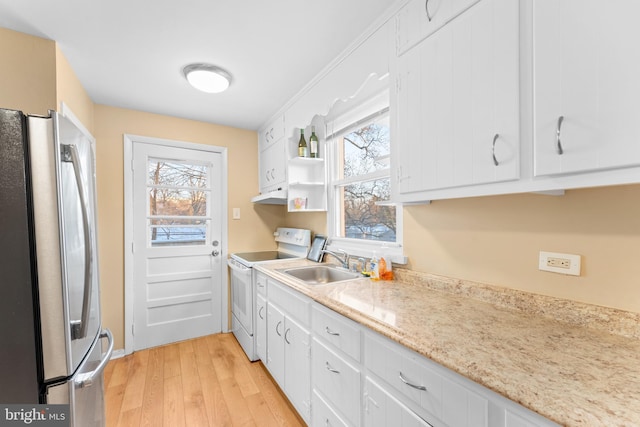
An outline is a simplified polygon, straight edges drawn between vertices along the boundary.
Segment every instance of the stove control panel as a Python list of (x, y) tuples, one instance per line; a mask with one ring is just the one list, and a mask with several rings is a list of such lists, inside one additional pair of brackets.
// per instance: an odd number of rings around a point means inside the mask
[(275, 241), (279, 243), (284, 244), (300, 246), (308, 248), (310, 246), (311, 238), (311, 234), (310, 230), (304, 229), (290, 228), (286, 228), (282, 227), (277, 229), (275, 233), (274, 232)]

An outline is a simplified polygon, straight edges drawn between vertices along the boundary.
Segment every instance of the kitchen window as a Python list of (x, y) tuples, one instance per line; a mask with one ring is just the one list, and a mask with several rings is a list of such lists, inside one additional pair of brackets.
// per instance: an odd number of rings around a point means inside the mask
[(395, 258), (401, 254), (401, 229), (402, 209), (388, 202), (391, 196), (390, 177), (390, 160), (391, 140), (387, 91), (363, 104), (327, 121), (329, 171), (328, 202), (328, 228), (331, 238), (330, 245), (331, 249), (342, 249), (351, 254), (358, 256), (368, 257), (385, 246), (385, 251)]

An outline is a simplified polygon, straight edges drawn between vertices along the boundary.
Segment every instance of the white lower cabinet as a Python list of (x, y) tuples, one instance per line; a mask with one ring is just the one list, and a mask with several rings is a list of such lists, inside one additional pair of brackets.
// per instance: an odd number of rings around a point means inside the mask
[[(286, 288), (281, 284), (268, 280), (267, 320), (267, 360), (266, 365), (269, 371), (305, 422), (310, 422), (311, 394), (310, 349), (310, 333), (308, 328), (309, 302), (306, 298)], [(287, 311), (292, 307), (292, 312)]]
[(346, 360), (346, 358), (331, 350), (314, 337), (312, 344), (312, 365), (313, 389), (330, 402), (331, 406), (352, 426), (360, 426), (361, 400), (361, 384), (360, 371), (359, 367)]
[(385, 427), (389, 426), (406, 427), (434, 427), (404, 405), (391, 394), (379, 385), (369, 377), (367, 377), (365, 383), (363, 396), (364, 400), (364, 425), (374, 427)]

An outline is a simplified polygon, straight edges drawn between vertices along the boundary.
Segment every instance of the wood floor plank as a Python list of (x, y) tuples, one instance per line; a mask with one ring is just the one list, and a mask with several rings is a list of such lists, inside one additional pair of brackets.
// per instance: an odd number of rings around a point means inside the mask
[(164, 348), (159, 347), (151, 349), (149, 351), (143, 401), (140, 427), (155, 427), (162, 426), (163, 422), (164, 371)]
[(122, 405), (121, 411), (128, 411), (133, 409), (142, 407), (147, 371), (147, 366), (149, 354), (149, 350), (145, 350), (134, 353), (130, 356), (128, 381)]
[(196, 358), (194, 350), (193, 341), (186, 341), (178, 343), (181, 371), (181, 376), (198, 376)]
[(116, 385), (112, 385), (105, 389), (105, 398), (106, 426), (117, 426), (120, 417), (122, 402), (126, 387), (126, 383), (124, 384)]
[(138, 408), (131, 409), (120, 413), (120, 418), (117, 425), (119, 427), (135, 427), (139, 426), (140, 422), (141, 412), (141, 407), (136, 407)]
[(215, 371), (212, 367), (203, 374), (201, 374), (201, 380), (204, 402), (210, 426), (232, 426), (231, 417), (223, 395), (223, 390), (215, 374)]
[(281, 427), (281, 424), (276, 419), (270, 409), (262, 393), (256, 393), (245, 398), (253, 419), (255, 423), (261, 427)]
[(183, 391), (183, 395), (185, 415), (185, 424), (190, 427), (205, 427), (209, 426), (208, 417), (204, 402), (204, 398), (199, 376), (198, 375), (186, 376), (182, 375)]
[(169, 345), (163, 347), (164, 353), (164, 377), (167, 378), (175, 376), (179, 376), (181, 374), (180, 355), (179, 349), (177, 345)]
[(181, 376), (171, 376), (164, 379), (163, 402), (163, 426), (170, 427), (184, 427), (185, 423), (184, 402), (183, 397), (182, 380)]
[(252, 426), (256, 425), (250, 412), (246, 401), (243, 397), (238, 385), (233, 377), (221, 380), (220, 383), (224, 391), (224, 395), (223, 396), (230, 413), (232, 424), (234, 426)]
[(114, 370), (110, 380), (109, 386), (117, 386), (125, 384), (126, 385), (128, 381), (129, 371), (129, 366), (132, 357), (128, 356), (121, 359), (116, 360)]

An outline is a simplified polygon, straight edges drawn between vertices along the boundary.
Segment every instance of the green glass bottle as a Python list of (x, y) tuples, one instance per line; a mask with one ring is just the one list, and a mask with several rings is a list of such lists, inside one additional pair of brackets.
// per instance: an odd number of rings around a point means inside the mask
[(304, 136), (304, 129), (300, 129), (300, 137), (298, 145), (298, 156), (301, 157), (308, 157), (308, 148), (306, 140)]
[(318, 146), (319, 148), (318, 139), (315, 133), (315, 126), (312, 126), (311, 130), (312, 132), (309, 142), (310, 148), (310, 157), (313, 158), (317, 158), (319, 157)]

